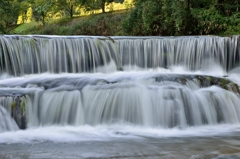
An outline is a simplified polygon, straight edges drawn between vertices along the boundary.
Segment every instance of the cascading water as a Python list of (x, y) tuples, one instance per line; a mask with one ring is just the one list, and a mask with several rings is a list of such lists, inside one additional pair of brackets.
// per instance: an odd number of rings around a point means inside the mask
[(0, 133), (6, 131), (13, 131), (18, 130), (18, 127), (14, 120), (12, 119), (10, 115), (3, 106), (0, 105)]
[[(0, 71), (2, 75), (0, 79), (0, 150), (3, 143), (30, 143), (35, 142), (42, 143), (46, 141), (69, 142), (77, 142), (101, 140), (110, 140), (114, 141), (119, 138), (135, 140), (137, 138), (197, 136), (211, 136), (236, 132), (240, 124), (240, 106), (239, 75), (237, 71), (229, 75), (229, 71), (239, 65), (240, 55), (239, 36), (227, 37), (206, 36), (192, 37), (97, 37), (77, 36), (73, 37), (45, 36), (0, 36)], [(85, 154), (85, 158), (92, 158), (91, 154)], [(115, 158), (110, 156), (98, 156), (102, 158)]]
[[(94, 72), (105, 72), (121, 70), (134, 70), (139, 69), (141, 70), (149, 68), (155, 69), (160, 67), (167, 68), (178, 65), (182, 65), (191, 70), (198, 70), (204, 67), (210, 67), (213, 60), (220, 64), (226, 70), (232, 69), (234, 67), (239, 64), (239, 36), (229, 37), (217, 37), (213, 36), (193, 37), (67, 37), (45, 36), (1, 36), (0, 39), (0, 64), (1, 72), (6, 72), (15, 76), (21, 76), (26, 74), (41, 73), (45, 72), (56, 73), (68, 72), (71, 73)], [(99, 66), (105, 66), (105, 68), (99, 70)], [(108, 64), (112, 64), (111, 67), (106, 67)]]
[[(89, 75), (74, 77), (64, 77), (62, 76), (48, 79), (36, 80), (30, 78), (28, 84), (45, 86), (45, 89), (40, 89), (33, 93), (26, 94), (26, 108), (28, 120), (28, 126), (52, 125), (56, 124), (67, 125), (83, 125), (87, 124), (93, 126), (101, 124), (110, 124), (124, 121), (136, 125), (151, 127), (156, 127), (158, 126), (166, 128), (178, 127), (185, 128), (189, 126), (206, 125), (212, 125), (220, 123), (239, 123), (240, 117), (239, 97), (234, 93), (218, 87), (214, 86), (207, 88), (201, 88), (197, 81), (191, 80), (187, 80), (185, 85), (168, 78), (173, 78), (171, 74), (166, 77), (161, 74), (148, 75), (148, 77), (142, 77), (137, 74), (132, 78), (129, 73), (116, 73), (107, 78), (102, 75), (98, 75), (98, 77), (89, 77)], [(1, 85), (11, 85), (10, 82), (6, 84), (3, 79)], [(23, 86), (26, 83), (18, 83), (19, 86)], [(43, 80), (47, 85), (42, 84)], [(159, 81), (158, 77), (163, 78)]]

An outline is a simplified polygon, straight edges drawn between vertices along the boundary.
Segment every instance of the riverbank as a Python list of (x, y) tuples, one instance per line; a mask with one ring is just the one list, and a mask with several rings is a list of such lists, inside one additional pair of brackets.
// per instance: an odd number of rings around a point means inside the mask
[(104, 36), (117, 35), (122, 35), (124, 34), (121, 27), (121, 23), (122, 21), (125, 17), (128, 12), (128, 10), (120, 10), (122, 11), (117, 11), (105, 13), (96, 14), (92, 15), (73, 18), (65, 18), (53, 21), (49, 21), (44, 27), (40, 22), (33, 22), (19, 25), (19, 26), (15, 28), (12, 32), (14, 34), (27, 35), (31, 34), (52, 35), (100, 35)]

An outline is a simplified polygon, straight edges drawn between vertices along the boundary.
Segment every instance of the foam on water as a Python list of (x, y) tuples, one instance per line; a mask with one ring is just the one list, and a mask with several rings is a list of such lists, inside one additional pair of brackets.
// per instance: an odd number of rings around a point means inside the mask
[(180, 137), (178, 138), (187, 137), (200, 137), (223, 136), (227, 136), (236, 133), (240, 133), (240, 125), (216, 125), (196, 127), (191, 127), (184, 129), (174, 128), (170, 129), (158, 128), (150, 128), (138, 126), (127, 124), (115, 124), (113, 125), (99, 125), (94, 127), (88, 125), (75, 127), (71, 126), (52, 126), (31, 128), (26, 130), (20, 130), (12, 132), (8, 132), (0, 133), (0, 144), (25, 143), (40, 143), (49, 141), (54, 142), (60, 142), (62, 143), (67, 142), (71, 143), (72, 142), (97, 141), (107, 141), (116, 139), (127, 140), (143, 140), (146, 138), (163, 138)]
[[(199, 70), (192, 71), (187, 68), (184, 66), (179, 65), (177, 66), (173, 66), (168, 69), (164, 68), (157, 68), (151, 69), (153, 68), (145, 69), (139, 69), (137, 72), (136, 70), (132, 71), (126, 71), (124, 72), (120, 71), (116, 72), (100, 73), (83, 73), (79, 74), (69, 73), (62, 73), (56, 74), (45, 72), (47, 73), (25, 75), (21, 77), (13, 77), (7, 74), (2, 74), (0, 77), (0, 85), (9, 86), (18, 86), (28, 82), (31, 81), (43, 82), (48, 79), (67, 78), (71, 78), (86, 77), (90, 79), (106, 79), (110, 81), (112, 80), (124, 78), (132, 78), (134, 79), (144, 77), (152, 76), (158, 74), (178, 74), (182, 75), (187, 74), (193, 74), (205, 75), (209, 75), (218, 77), (222, 77), (227, 75), (227, 73), (218, 63), (212, 62), (212, 63), (211, 67), (204, 68)], [(101, 69), (108, 69), (106, 68), (98, 68)], [(238, 74), (235, 75), (238, 76)]]

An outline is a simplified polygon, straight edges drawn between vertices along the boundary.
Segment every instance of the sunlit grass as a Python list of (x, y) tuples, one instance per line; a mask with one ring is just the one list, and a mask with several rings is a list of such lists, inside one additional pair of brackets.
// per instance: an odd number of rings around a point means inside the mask
[[(81, 14), (77, 15), (73, 15), (75, 16), (73, 18), (67, 17), (57, 18), (54, 16), (50, 17), (52, 18), (46, 17), (46, 25), (56, 25), (60, 26), (64, 25), (64, 26), (68, 25), (70, 27), (79, 21), (83, 20), (84, 19), (89, 17), (87, 16), (91, 15), (89, 18), (92, 18), (101, 14), (102, 14), (101, 10), (97, 10), (89, 12), (81, 11)], [(17, 26), (12, 33), (17, 34), (29, 34), (33, 33), (37, 30), (41, 30), (45, 27), (42, 26), (42, 22), (37, 22), (33, 21), (32, 23), (29, 19), (31, 19), (32, 15), (32, 10), (29, 10), (29, 12), (27, 16), (29, 17), (28, 20), (25, 21), (28, 23), (24, 23)], [(133, 7), (133, 3), (132, 0), (125, 0), (124, 3), (112, 3), (111, 5), (107, 5), (106, 8), (106, 13), (104, 14), (119, 14), (124, 13), (129, 11), (128, 9)], [(17, 24), (21, 23), (21, 16), (19, 16), (19, 23)], [(30, 14), (31, 12), (31, 16)]]
[(28, 30), (34, 28), (32, 27), (37, 27), (41, 24), (38, 22), (29, 22), (31, 23), (27, 23), (21, 24), (17, 27), (14, 29), (14, 33), (17, 34), (21, 34), (27, 31)]

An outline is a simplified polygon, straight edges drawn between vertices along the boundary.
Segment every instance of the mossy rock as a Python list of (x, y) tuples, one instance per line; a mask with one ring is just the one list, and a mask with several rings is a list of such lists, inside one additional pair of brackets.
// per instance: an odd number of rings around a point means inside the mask
[(11, 110), (13, 111), (16, 107), (17, 104), (16, 101), (13, 101), (11, 104)]
[(23, 111), (23, 114), (26, 110), (25, 105), (25, 101), (22, 101), (20, 105), (22, 113)]
[(199, 86), (200, 87), (204, 87), (217, 86), (222, 88), (233, 92), (239, 95), (240, 95), (240, 92), (239, 87), (237, 84), (230, 80), (224, 77), (223, 78), (206, 75), (177, 75), (171, 74), (173, 75), (158, 75), (154, 77), (156, 82), (167, 81), (171, 81), (179, 83), (183, 85), (186, 85), (188, 80), (196, 82)]

